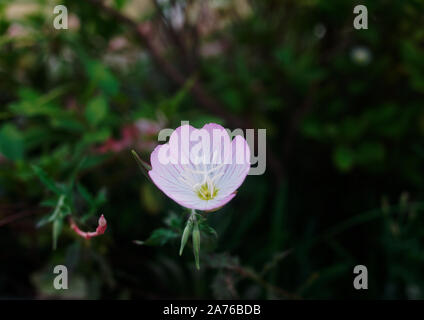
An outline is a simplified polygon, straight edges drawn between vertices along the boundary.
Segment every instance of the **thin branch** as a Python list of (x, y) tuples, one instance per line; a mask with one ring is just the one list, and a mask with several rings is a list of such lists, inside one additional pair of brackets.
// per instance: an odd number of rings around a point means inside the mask
[(190, 57), (183, 35), (174, 28), (171, 21), (166, 17), (161, 6), (157, 0), (152, 0), (153, 4), (155, 7), (161, 19), (162, 24), (163, 24), (169, 39), (174, 43), (177, 49), (181, 59), (182, 59), (185, 66), (190, 72), (194, 72), (194, 66), (192, 57)]
[[(158, 67), (162, 72), (165, 75), (173, 82), (179, 86), (183, 86), (188, 79), (177, 69), (162, 56), (160, 51), (156, 46), (153, 40), (152, 33), (152, 23), (146, 22), (139, 24), (129, 18), (118, 11), (104, 4), (104, 0), (85, 0), (95, 6), (101, 11), (107, 14), (122, 23), (128, 26), (134, 33), (140, 42), (144, 44)], [(250, 121), (244, 119), (227, 111), (216, 99), (209, 95), (200, 82), (197, 79), (190, 89), (193, 96), (204, 109), (222, 118), (230, 125), (237, 128), (250, 128)], [(280, 161), (274, 155), (270, 148), (267, 148), (267, 158), (269, 162), (270, 168), (272, 170), (277, 183), (281, 183), (283, 179), (283, 168)]]
[(13, 214), (10, 215), (0, 220), (0, 227), (1, 227), (14, 222), (20, 219), (36, 214), (43, 213), (47, 211), (47, 209), (39, 208), (41, 209), (29, 210), (21, 211), (17, 213)]
[[(180, 86), (183, 86), (187, 81), (186, 77), (162, 56), (159, 49), (158, 49), (153, 40), (152, 33), (152, 24), (148, 22), (139, 24), (129, 18), (118, 11), (104, 4), (104, 1), (100, 0), (86, 0), (98, 8), (118, 21), (130, 27), (140, 41), (146, 46), (158, 68), (169, 78), (175, 83)], [(243, 122), (239, 118), (234, 116), (223, 108), (221, 106), (215, 99), (208, 95), (202, 85), (197, 80), (191, 88), (191, 92), (198, 102), (207, 110), (223, 118), (236, 127), (243, 127)]]

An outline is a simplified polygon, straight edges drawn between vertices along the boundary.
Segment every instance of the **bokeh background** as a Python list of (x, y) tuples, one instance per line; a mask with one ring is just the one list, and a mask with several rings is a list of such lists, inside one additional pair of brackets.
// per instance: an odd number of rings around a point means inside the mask
[[(424, 2), (419, 0), (364, 1), (312, 0), (65, 0), (1, 0), (0, 11), (0, 299), (157, 299), (161, 298), (300, 299), (420, 299), (424, 297), (424, 139)], [(179, 257), (179, 242), (187, 212), (165, 196), (143, 176), (129, 150), (134, 149), (147, 161), (160, 129), (178, 127), (183, 119), (196, 127), (212, 121), (230, 128), (267, 128), (267, 170), (263, 176), (248, 176), (234, 200), (219, 211), (207, 215), (208, 225), (218, 233), (203, 231), (201, 245), (201, 271), (196, 271), (190, 247)], [(69, 216), (84, 230), (95, 230), (100, 213), (109, 221), (106, 234), (89, 240), (77, 236), (69, 227)], [(53, 288), (53, 266), (65, 264), (69, 271), (69, 290), (58, 291)], [(353, 29), (353, 7), (359, 3), (368, 6), (368, 30)], [(353, 290), (353, 268), (360, 263), (368, 268), (368, 290)], [(53, 8), (60, 3), (68, 8), (68, 30), (53, 29)]]

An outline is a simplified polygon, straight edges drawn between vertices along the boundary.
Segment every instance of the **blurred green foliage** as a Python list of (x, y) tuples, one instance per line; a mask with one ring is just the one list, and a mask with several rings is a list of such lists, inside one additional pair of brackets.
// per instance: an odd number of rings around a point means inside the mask
[[(424, 4), (421, 0), (363, 1), (369, 13), (368, 30), (353, 29), (355, 1), (319, 0), (204, 0), (155, 1), (107, 0), (107, 6), (141, 24), (137, 26), (148, 33), (158, 52), (152, 52), (151, 45), (130, 25), (88, 1), (67, 0), (69, 30), (55, 30), (52, 26), (54, 1), (41, 0), (21, 1), (4, 0), (0, 4), (0, 239), (0, 297), (51, 298), (288, 298), (423, 299), (424, 295), (423, 257), (424, 165), (424, 32), (421, 26)], [(201, 248), (201, 269), (197, 271), (191, 254), (177, 255), (188, 212), (167, 198), (140, 174), (130, 151), (133, 147), (146, 161), (162, 127), (177, 128), (183, 119), (198, 127), (212, 121), (234, 129), (234, 118), (251, 128), (267, 128), (268, 167), (264, 176), (249, 176), (232, 202), (218, 211), (200, 216)], [(69, 227), (68, 219), (71, 215), (84, 230), (94, 230), (102, 212), (109, 223), (105, 235), (88, 240), (80, 239)], [(71, 274), (67, 293), (51, 291), (55, 264), (66, 264)], [(353, 290), (353, 267), (359, 263), (368, 266), (369, 291)], [(162, 63), (168, 63), (182, 75), (183, 81), (174, 81)], [(184, 26), (177, 26), (176, 6), (184, 7)], [(209, 96), (198, 95), (198, 84)], [(193, 250), (191, 239), (185, 245)]]

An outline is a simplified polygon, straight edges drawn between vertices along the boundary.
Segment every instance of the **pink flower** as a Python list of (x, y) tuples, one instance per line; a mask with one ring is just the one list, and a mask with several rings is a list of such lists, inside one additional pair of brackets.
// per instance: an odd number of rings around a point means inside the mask
[(151, 162), (152, 170), (149, 171), (149, 175), (158, 188), (162, 190), (167, 196), (186, 208), (208, 211), (218, 209), (227, 203), (235, 196), (235, 192), (243, 182), (250, 169), (250, 149), (245, 139), (241, 136), (236, 136), (232, 141), (226, 129), (219, 125), (211, 123), (206, 125), (201, 129), (196, 129), (189, 125), (184, 125), (176, 129), (172, 134), (168, 143), (157, 146), (151, 154)]

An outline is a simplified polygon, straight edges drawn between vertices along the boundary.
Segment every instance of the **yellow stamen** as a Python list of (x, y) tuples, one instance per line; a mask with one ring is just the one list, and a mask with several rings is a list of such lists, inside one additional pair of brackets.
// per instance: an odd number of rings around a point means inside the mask
[(207, 183), (207, 182), (200, 186), (200, 187), (197, 191), (197, 195), (200, 199), (205, 200), (211, 200), (215, 198), (218, 192), (218, 189), (214, 187), (211, 183)]

